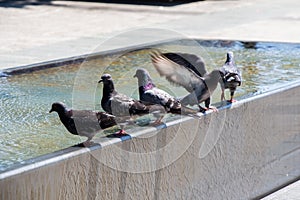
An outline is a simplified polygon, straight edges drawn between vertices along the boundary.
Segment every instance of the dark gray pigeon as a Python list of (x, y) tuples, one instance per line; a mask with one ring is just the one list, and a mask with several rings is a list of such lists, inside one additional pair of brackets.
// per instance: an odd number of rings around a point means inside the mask
[(99, 82), (103, 82), (103, 95), (101, 101), (101, 105), (104, 110), (109, 113), (115, 116), (117, 121), (121, 128), (120, 132), (116, 134), (122, 134), (126, 133), (123, 128), (127, 123), (132, 122), (133, 118), (147, 114), (154, 114), (158, 117), (155, 123), (160, 123), (162, 117), (159, 116), (160, 113), (163, 115), (165, 111), (164, 107), (160, 105), (146, 105), (140, 101), (136, 100), (118, 92), (115, 90), (113, 80), (110, 74), (104, 74)]
[[(151, 56), (152, 62), (154, 66), (161, 76), (165, 76), (168, 81), (173, 84), (184, 87), (189, 93), (179, 101), (184, 105), (198, 105), (201, 112), (203, 112), (209, 109), (213, 109), (215, 112), (217, 109), (213, 107), (210, 107), (210, 97), (216, 88), (220, 80), (222, 80), (220, 70), (213, 70), (212, 72), (201, 77), (192, 70), (169, 59), (161, 53), (154, 52)], [(205, 108), (201, 107), (199, 104), (205, 101)]]
[(237, 101), (233, 99), (233, 97), (237, 87), (241, 85), (242, 79), (241, 73), (239, 69), (236, 66), (234, 62), (234, 57), (233, 52), (228, 52), (227, 55), (225, 63), (220, 69), (220, 70), (223, 75), (223, 81), (220, 81), (221, 88), (222, 90), (221, 97), (221, 101), (225, 100), (224, 91), (225, 89), (229, 89), (230, 91), (230, 100), (227, 101), (232, 102), (230, 103)]
[(96, 133), (107, 128), (117, 125), (115, 121), (115, 117), (107, 113), (103, 112), (99, 112), (88, 110), (73, 110), (68, 108), (64, 103), (60, 102), (53, 103), (50, 111), (48, 112), (50, 113), (54, 111), (58, 113), (60, 120), (68, 131), (72, 134), (77, 135), (84, 136), (88, 138), (83, 144), (86, 146), (90, 146), (91, 142), (89, 141), (94, 137)]
[(146, 69), (142, 68), (138, 68), (140, 69), (137, 69), (135, 75), (134, 75), (138, 80), (139, 97), (142, 102), (147, 104), (156, 104), (161, 105), (165, 108), (168, 113), (177, 114), (188, 115), (195, 116), (196, 112), (195, 110), (188, 108), (184, 106), (176, 99), (172, 96), (166, 92), (156, 87), (149, 73)]

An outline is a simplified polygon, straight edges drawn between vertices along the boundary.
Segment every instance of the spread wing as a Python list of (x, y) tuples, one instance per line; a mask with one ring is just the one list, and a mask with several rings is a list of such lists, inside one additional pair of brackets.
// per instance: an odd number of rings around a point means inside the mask
[(197, 74), (198, 76), (203, 77), (207, 72), (204, 61), (202, 58), (196, 55), (187, 53), (164, 53), (163, 55), (174, 62), (187, 68), (191, 70)]
[(202, 84), (203, 82), (202, 78), (200, 77), (195, 73), (191, 70), (185, 67), (174, 62), (166, 57), (162, 54), (156, 53), (152, 53), (151, 58), (154, 66), (161, 76), (165, 76), (168, 81), (176, 85), (182, 86), (183, 87), (189, 92), (190, 92), (194, 91), (198, 84)]

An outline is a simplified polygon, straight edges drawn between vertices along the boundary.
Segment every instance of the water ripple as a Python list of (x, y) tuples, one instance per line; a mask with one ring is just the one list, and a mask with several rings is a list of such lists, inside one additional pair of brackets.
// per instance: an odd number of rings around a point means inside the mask
[[(88, 60), (80, 65), (71, 65), (38, 71), (28, 74), (9, 76), (0, 71), (0, 142), (0, 171), (17, 162), (61, 149), (82, 142), (86, 139), (69, 134), (60, 122), (56, 113), (48, 113), (52, 103), (56, 101), (63, 101), (68, 105), (72, 106), (73, 90), (75, 77), (81, 77), (79, 90), (76, 98), (83, 108), (89, 102), (94, 101), (95, 107), (100, 110), (100, 103), (102, 88), (97, 82), (102, 73), (111, 73), (115, 80), (118, 91), (134, 97), (138, 95), (136, 79), (132, 78), (136, 68), (141, 67), (147, 68), (155, 80), (156, 84), (177, 96), (182, 96), (186, 93), (184, 89), (175, 87), (171, 85), (157, 74), (151, 63), (148, 50), (140, 50), (121, 55), (103, 57), (97, 60)], [(237, 65), (242, 71), (244, 81), (242, 87), (238, 88), (236, 98), (242, 98), (261, 93), (287, 82), (299, 79), (300, 75), (300, 52), (299, 45), (271, 43), (257, 43), (255, 48), (246, 48), (239, 42), (222, 43), (218, 42), (202, 42), (202, 52), (209, 71), (224, 64), (226, 51), (234, 51)], [(161, 46), (161, 49), (170, 51), (199, 52), (199, 47), (180, 42)], [(86, 99), (85, 92), (90, 91), (90, 87), (94, 87), (94, 99)], [(220, 89), (213, 96), (213, 102), (220, 101)]]

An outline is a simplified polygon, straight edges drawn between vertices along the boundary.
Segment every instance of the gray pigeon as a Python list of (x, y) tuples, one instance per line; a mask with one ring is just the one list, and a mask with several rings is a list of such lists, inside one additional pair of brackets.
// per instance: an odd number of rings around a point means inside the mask
[[(203, 112), (209, 109), (214, 109), (212, 110), (217, 111), (217, 109), (213, 107), (210, 107), (210, 97), (216, 88), (220, 80), (222, 80), (220, 70), (214, 70), (208, 74), (206, 73), (203, 78), (198, 75), (192, 70), (169, 59), (161, 53), (153, 52), (151, 56), (152, 62), (154, 66), (161, 76), (165, 76), (168, 81), (175, 85), (184, 87), (189, 93), (179, 101), (184, 105), (198, 105), (201, 112)], [(205, 102), (205, 109), (198, 104)]]
[(138, 80), (139, 97), (142, 102), (148, 104), (156, 104), (160, 105), (164, 107), (168, 113), (177, 114), (188, 115), (195, 116), (197, 112), (194, 110), (184, 106), (176, 99), (172, 96), (166, 92), (156, 87), (149, 73), (146, 69), (142, 68), (140, 68), (136, 70), (136, 74), (134, 75)]
[(229, 89), (230, 91), (230, 100), (227, 101), (229, 102), (233, 102), (237, 101), (233, 99), (233, 97), (237, 87), (241, 85), (242, 79), (240, 70), (236, 67), (234, 61), (234, 57), (233, 52), (229, 52), (228, 51), (227, 56), (225, 63), (220, 69), (220, 70), (223, 75), (223, 81), (220, 81), (221, 88), (222, 90), (221, 97), (221, 101), (225, 100), (224, 91), (225, 89)]
[(68, 108), (64, 103), (60, 102), (53, 103), (50, 111), (48, 112), (50, 113), (54, 111), (57, 112), (61, 121), (67, 130), (72, 134), (76, 135), (85, 136), (89, 138), (83, 144), (86, 146), (90, 146), (91, 142), (90, 142), (96, 133), (107, 128), (117, 125), (115, 121), (115, 117), (107, 113), (103, 112), (99, 112), (88, 110), (73, 110)]
[[(136, 100), (118, 92), (115, 90), (113, 80), (110, 74), (104, 74), (99, 82), (103, 82), (103, 95), (101, 101), (101, 105), (104, 110), (109, 113), (115, 116), (117, 121), (121, 128), (120, 132), (116, 134), (122, 135), (126, 133), (123, 128), (127, 123), (132, 122), (132, 118), (147, 114), (155, 114), (156, 117), (161, 113), (165, 113), (164, 107), (160, 105), (146, 105), (140, 101)], [(160, 123), (162, 117), (158, 117), (155, 123)]]
[(176, 101), (173, 96), (172, 96), (166, 92), (156, 87), (152, 80), (149, 73), (146, 69), (142, 68), (140, 68), (136, 70), (136, 74), (134, 75), (138, 80), (139, 97), (141, 101), (153, 104), (158, 104), (164, 106), (166, 106), (167, 103), (171, 101)]
[[(225, 100), (224, 94), (224, 90), (226, 89), (230, 89), (231, 93), (231, 97), (228, 101), (232, 103), (236, 101), (233, 98), (236, 87), (241, 85), (241, 73), (237, 67), (235, 66), (233, 56), (233, 52), (228, 52), (227, 54), (227, 58), (225, 63), (220, 69), (222, 80), (219, 81), (221, 88), (222, 91), (221, 96), (221, 101)], [(193, 54), (183, 53), (165, 53), (161, 54), (163, 55), (174, 62), (187, 68), (191, 70), (199, 76), (201, 77), (206, 76), (204, 75), (208, 73), (207, 72), (203, 59)]]

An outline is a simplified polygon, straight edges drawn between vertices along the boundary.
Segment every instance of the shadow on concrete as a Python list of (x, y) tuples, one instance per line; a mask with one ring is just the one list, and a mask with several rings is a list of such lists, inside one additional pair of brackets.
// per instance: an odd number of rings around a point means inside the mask
[(204, 1), (202, 0), (89, 0), (84, 2), (95, 2), (104, 3), (121, 4), (128, 4), (141, 5), (158, 6), (174, 6), (182, 4), (194, 2), (199, 1)]
[(0, 7), (13, 8), (23, 8), (27, 6), (31, 6), (36, 5), (36, 6), (41, 5), (52, 5), (51, 0), (25, 0), (21, 1), (5, 0), (0, 0)]
[[(88, 0), (86, 1), (75, 1), (78, 2), (90, 2), (99, 3), (120, 4), (139, 5), (160, 6), (174, 6), (182, 4), (194, 2), (199, 1), (204, 1), (202, 0), (157, 0), (159, 1), (151, 0)], [(25, 0), (21, 1), (5, 0), (0, 0), (0, 7), (15, 8), (24, 8), (27, 6), (51, 5), (55, 5), (55, 1), (53, 0)]]

